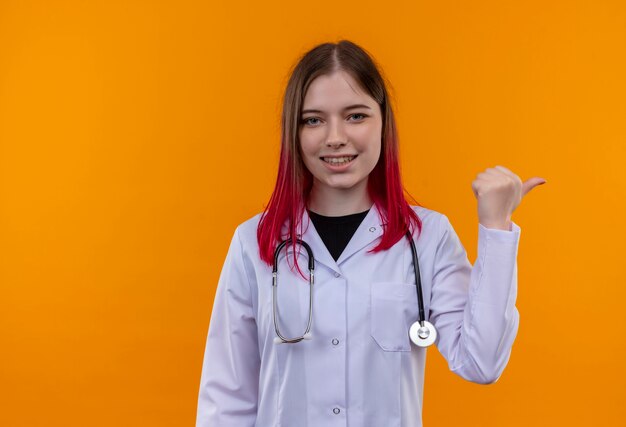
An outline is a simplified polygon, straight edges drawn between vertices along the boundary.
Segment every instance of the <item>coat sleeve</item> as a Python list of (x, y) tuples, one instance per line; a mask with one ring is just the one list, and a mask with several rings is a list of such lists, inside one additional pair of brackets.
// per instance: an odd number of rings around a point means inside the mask
[(519, 325), (519, 312), (515, 305), (517, 294), (517, 253), (521, 228), (513, 222), (510, 231), (487, 228), (479, 223), (477, 259), (472, 267), (462, 245), (447, 216), (441, 214), (439, 225), (439, 240), (436, 250), (431, 298), (430, 319), (438, 331), (437, 348), (447, 361), (451, 371), (467, 380), (482, 384), (495, 383), (499, 378), (508, 362)]
[(244, 268), (241, 243), (238, 227), (232, 239), (219, 279), (213, 306), (204, 356), (198, 401), (196, 427), (239, 427), (254, 426), (256, 418), (260, 362), (256, 322), (252, 306), (250, 284)]

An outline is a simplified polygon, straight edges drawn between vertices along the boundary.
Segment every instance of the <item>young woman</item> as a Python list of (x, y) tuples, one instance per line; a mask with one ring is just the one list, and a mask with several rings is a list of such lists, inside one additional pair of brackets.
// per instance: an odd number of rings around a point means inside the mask
[(287, 86), (283, 104), (281, 153), (276, 186), (265, 211), (242, 223), (235, 230), (217, 288), (207, 340), (199, 395), (197, 427), (255, 426), (314, 427), (322, 426), (387, 427), (421, 427), (423, 382), (427, 345), (435, 344), (453, 372), (470, 381), (485, 384), (496, 382), (507, 365), (520, 320), (515, 304), (517, 291), (517, 251), (521, 228), (509, 218), (527, 191), (546, 181), (536, 177), (522, 183), (518, 176), (500, 165), (479, 174), (471, 186), (478, 202), (478, 258), (473, 266), (446, 215), (406, 201), (400, 175), (395, 120), (384, 81), (371, 57), (355, 43), (344, 40), (317, 46), (305, 54), (296, 65)]

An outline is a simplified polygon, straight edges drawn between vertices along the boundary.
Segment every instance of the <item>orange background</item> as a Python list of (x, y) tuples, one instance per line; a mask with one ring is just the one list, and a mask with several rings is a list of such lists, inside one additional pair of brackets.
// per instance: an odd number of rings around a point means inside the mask
[(3, 1), (0, 11), (0, 426), (193, 426), (202, 358), (217, 279), (235, 226), (262, 210), (274, 185), (278, 154), (280, 101), (289, 69), (299, 55), (318, 43), (348, 38), (370, 50), (391, 82), (398, 119), (405, 186), (421, 204), (448, 215), (474, 263), (476, 254), (477, 214), (471, 183), (478, 173), (499, 163), (525, 179), (538, 175), (549, 181), (527, 195), (512, 217), (522, 228), (518, 261), (520, 328), (507, 369), (496, 384), (483, 386), (467, 382), (448, 371), (446, 363), (434, 348), (429, 353), (426, 375), (424, 421), (426, 426), (622, 426), (626, 420), (626, 285), (623, 274), (626, 202), (626, 4), (622, 1), (505, 1), (305, 2)]

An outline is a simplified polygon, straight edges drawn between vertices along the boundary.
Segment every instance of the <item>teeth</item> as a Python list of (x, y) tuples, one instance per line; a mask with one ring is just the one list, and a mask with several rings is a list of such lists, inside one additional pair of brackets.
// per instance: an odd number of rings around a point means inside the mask
[(357, 156), (346, 156), (348, 157), (330, 158), (323, 158), (324, 161), (331, 164), (337, 164), (335, 165), (347, 163), (354, 159)]

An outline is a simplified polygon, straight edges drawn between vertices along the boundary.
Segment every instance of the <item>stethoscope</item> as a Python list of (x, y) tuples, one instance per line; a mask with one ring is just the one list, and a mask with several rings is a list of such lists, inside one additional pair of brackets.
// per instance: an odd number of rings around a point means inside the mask
[[(304, 247), (308, 255), (309, 279), (309, 286), (310, 290), (309, 299), (309, 313), (307, 326), (303, 335), (296, 338), (285, 338), (280, 332), (277, 319), (276, 294), (277, 290), (278, 260), (279, 253), (285, 245), (291, 243), (291, 238), (281, 242), (277, 247), (274, 254), (274, 260), (272, 272), (273, 280), (273, 294), (272, 298), (273, 310), (273, 318), (275, 329), (277, 336), (274, 340), (275, 344), (288, 343), (295, 343), (312, 338), (311, 332), (313, 305), (313, 295), (314, 273), (315, 262), (312, 250), (308, 244), (300, 239), (296, 239), (296, 243)], [(419, 320), (413, 323), (409, 330), (409, 335), (412, 342), (419, 347), (426, 347), (434, 343), (437, 337), (437, 332), (433, 324), (425, 320), (424, 308), (419, 266), (416, 248), (410, 232), (407, 231), (406, 236), (410, 243), (412, 254), (417, 295), (419, 311)]]

